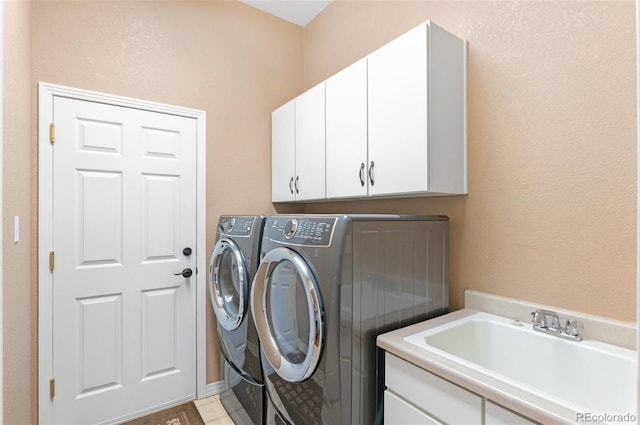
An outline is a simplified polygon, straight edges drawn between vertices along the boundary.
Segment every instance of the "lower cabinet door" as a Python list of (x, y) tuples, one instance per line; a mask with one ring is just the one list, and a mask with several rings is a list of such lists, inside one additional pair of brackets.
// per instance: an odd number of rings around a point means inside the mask
[(446, 423), (454, 425), (479, 425), (483, 424), (482, 407), (482, 397), (427, 371), (393, 355), (385, 353), (385, 384), (387, 388), (405, 400)]
[(488, 400), (485, 401), (485, 425), (534, 425), (536, 423), (514, 412), (495, 404)]
[(442, 423), (434, 419), (422, 411), (393, 394), (388, 391), (384, 391), (384, 425), (442, 425)]

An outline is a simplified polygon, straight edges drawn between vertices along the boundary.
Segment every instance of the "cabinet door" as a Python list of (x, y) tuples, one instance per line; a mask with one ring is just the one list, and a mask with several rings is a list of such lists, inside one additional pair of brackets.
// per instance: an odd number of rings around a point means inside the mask
[(366, 174), (367, 169), (367, 64), (366, 57), (326, 80), (326, 164), (327, 198), (338, 198), (366, 196), (368, 187)]
[(408, 193), (428, 190), (428, 181), (427, 156), (428, 152), (427, 103), (427, 24), (423, 24), (394, 40), (368, 56), (369, 162), (373, 181), (370, 181), (369, 194), (375, 195)]
[(422, 411), (386, 390), (384, 393), (384, 424), (387, 425), (443, 425), (442, 424)]
[(295, 164), (296, 174), (294, 185), (297, 200), (303, 200), (324, 199), (326, 194), (325, 187), (325, 86), (323, 82), (304, 93), (295, 99)]
[(485, 406), (485, 425), (533, 425), (536, 423), (528, 419), (502, 407), (486, 399)]
[(294, 194), (295, 164), (295, 132), (294, 109), (294, 101), (290, 101), (279, 108), (272, 112), (272, 202), (280, 202), (293, 201), (295, 198)]
[(429, 414), (449, 424), (458, 424), (479, 425), (483, 423), (482, 412), (482, 398), (475, 394), (393, 355), (385, 353), (385, 384), (390, 391)]

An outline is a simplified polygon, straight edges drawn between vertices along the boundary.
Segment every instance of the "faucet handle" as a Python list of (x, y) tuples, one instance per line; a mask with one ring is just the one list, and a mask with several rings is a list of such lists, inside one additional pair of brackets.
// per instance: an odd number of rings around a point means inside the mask
[(531, 317), (532, 323), (536, 326), (540, 328), (548, 328), (556, 330), (560, 330), (561, 328), (558, 315), (556, 312), (542, 309), (539, 309), (531, 313)]
[(584, 325), (582, 322), (575, 320), (567, 320), (566, 323), (565, 330), (568, 335), (573, 336), (578, 336), (581, 330), (584, 330)]
[(554, 311), (551, 315), (552, 321), (551, 325), (548, 325), (548, 327), (556, 330), (562, 330), (562, 328), (560, 324), (560, 320), (558, 316)]
[(543, 315), (541, 318), (540, 310), (536, 310), (536, 311), (531, 312), (531, 322), (536, 325), (543, 325), (544, 323), (544, 319)]

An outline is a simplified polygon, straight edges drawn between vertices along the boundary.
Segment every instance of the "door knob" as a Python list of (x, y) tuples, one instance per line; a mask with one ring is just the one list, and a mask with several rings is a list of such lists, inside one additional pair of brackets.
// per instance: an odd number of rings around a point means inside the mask
[(175, 276), (181, 275), (185, 278), (188, 278), (192, 276), (193, 272), (191, 268), (185, 268), (182, 272), (174, 274)]
[(183, 252), (182, 250), (184, 256), (190, 256), (192, 253), (192, 249), (189, 247), (187, 247), (183, 249)]

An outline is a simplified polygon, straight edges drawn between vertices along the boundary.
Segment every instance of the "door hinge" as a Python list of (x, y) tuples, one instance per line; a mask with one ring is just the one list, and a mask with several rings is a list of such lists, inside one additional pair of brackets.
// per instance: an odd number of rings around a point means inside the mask
[(55, 253), (54, 251), (50, 251), (49, 256), (49, 267), (51, 272), (53, 272), (55, 265)]
[(51, 377), (49, 385), (50, 387), (50, 398), (54, 398), (55, 394), (55, 379)]
[(55, 141), (55, 124), (51, 122), (49, 130), (50, 142), (51, 143), (53, 144)]

